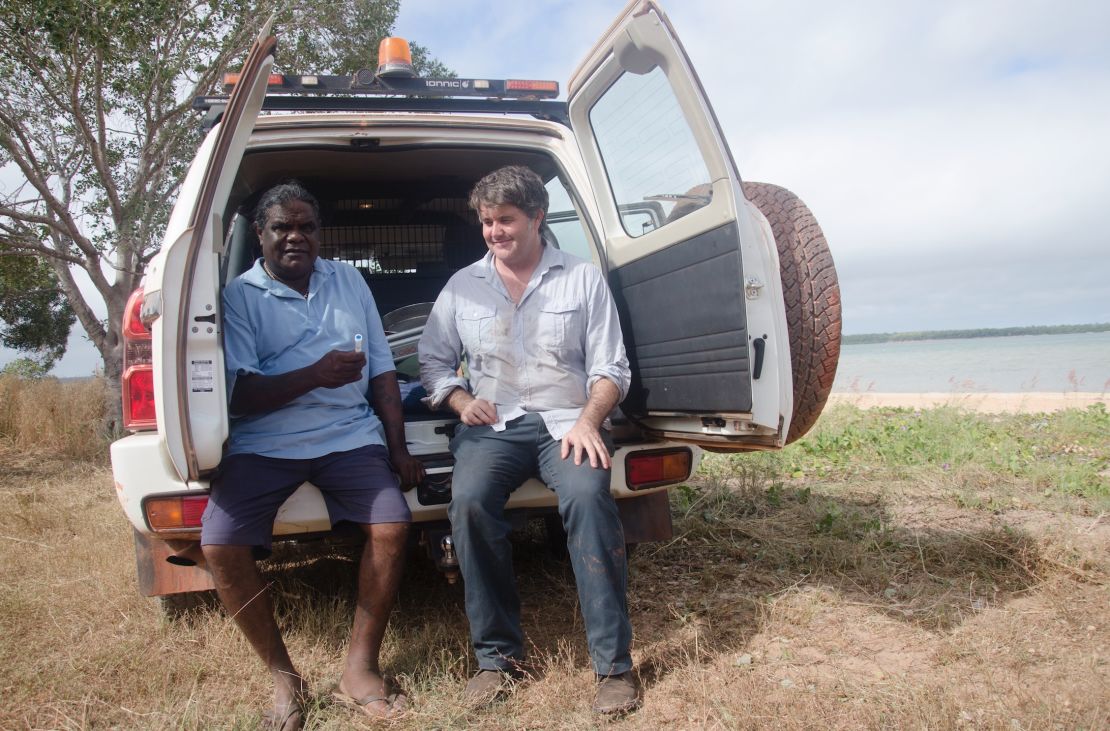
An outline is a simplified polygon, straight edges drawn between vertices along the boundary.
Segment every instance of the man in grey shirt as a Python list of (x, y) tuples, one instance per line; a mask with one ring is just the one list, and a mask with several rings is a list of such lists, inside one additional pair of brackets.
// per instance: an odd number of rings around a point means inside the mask
[[(454, 275), (439, 296), (424, 329), (419, 348), (422, 380), (431, 407), (449, 407), (462, 419), (450, 444), (455, 459), (449, 515), (465, 588), (466, 609), (479, 668), (463, 694), (470, 705), (488, 703), (500, 695), (512, 678), (520, 676), (524, 654), (519, 600), (511, 563), (510, 525), (503, 512), (510, 493), (528, 478), (537, 475), (556, 493), (578, 589), (591, 657), (599, 682), (593, 709), (600, 713), (622, 713), (640, 705), (629, 651), (631, 631), (626, 602), (627, 566), (623, 533), (616, 504), (609, 491), (612, 444), (606, 417), (627, 392), (630, 374), (616, 309), (602, 273), (590, 263), (549, 246), (540, 235), (549, 199), (540, 176), (524, 166), (510, 166), (486, 175), (473, 189), (469, 205), (478, 212), (489, 253)], [(458, 374), (465, 353), (468, 379)]]

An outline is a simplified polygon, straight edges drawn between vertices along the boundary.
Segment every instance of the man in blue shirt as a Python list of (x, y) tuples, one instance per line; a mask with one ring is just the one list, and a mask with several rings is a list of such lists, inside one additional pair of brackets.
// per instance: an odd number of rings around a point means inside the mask
[[(281, 184), (262, 194), (254, 221), (264, 256), (224, 290), (223, 325), (231, 420), (229, 441), (203, 518), (201, 543), (220, 598), (271, 673), (275, 688), (273, 710), (267, 713), (267, 726), (285, 731), (303, 726), (303, 704), (308, 686), (291, 661), (274, 618), (270, 598), (253, 558), (270, 549), (274, 519), (282, 503), (305, 481), (313, 482), (324, 497), (332, 525), (344, 520), (359, 525), (366, 538), (359, 571), (357, 604), (347, 660), (336, 697), (370, 716), (390, 717), (400, 711), (400, 700), (388, 693), (379, 666), (379, 651), (400, 578), (410, 514), (394, 472), (409, 486), (424, 478), (421, 463), (407, 452), (400, 395), (392, 358), (371, 293), (359, 272), (346, 264), (319, 259), (319, 206), (314, 197), (297, 182)], [(356, 335), (364, 335), (365, 351), (355, 347)]]

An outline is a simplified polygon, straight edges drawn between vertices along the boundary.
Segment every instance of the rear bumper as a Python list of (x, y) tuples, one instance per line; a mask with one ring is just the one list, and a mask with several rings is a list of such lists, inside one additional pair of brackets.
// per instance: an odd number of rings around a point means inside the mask
[[(134, 528), (141, 533), (165, 539), (196, 539), (200, 529), (167, 531), (156, 531), (151, 528), (144, 513), (144, 502), (153, 497), (172, 495), (202, 495), (209, 491), (208, 479), (186, 482), (180, 478), (169, 459), (164, 443), (156, 432), (131, 435), (111, 444), (111, 456), (116, 493), (126, 516)], [(306, 482), (283, 504), (275, 520), (274, 537), (285, 537), (329, 531), (331, 527), (324, 500), (315, 486)], [(624, 462), (628, 455), (638, 451), (661, 448), (663, 442), (619, 446), (613, 458), (611, 492), (618, 501), (666, 490), (666, 486), (633, 491), (627, 487)], [(556, 495), (537, 479), (530, 479), (512, 493), (505, 509), (542, 510), (557, 507)], [(447, 520), (447, 505), (422, 503), (422, 491), (411, 489), (404, 494), (416, 524)], [(692, 469), (696, 469), (700, 451), (693, 446)]]

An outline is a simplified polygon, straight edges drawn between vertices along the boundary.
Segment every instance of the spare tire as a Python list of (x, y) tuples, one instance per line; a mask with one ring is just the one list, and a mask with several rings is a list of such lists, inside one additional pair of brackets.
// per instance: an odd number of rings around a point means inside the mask
[(791, 443), (805, 434), (817, 420), (832, 388), (840, 352), (841, 330), (841, 302), (837, 274), (826, 240), (813, 214), (799, 198), (784, 188), (766, 183), (742, 182), (745, 195), (769, 221), (778, 251), (789, 338), (793, 384), (793, 412), (786, 443)]

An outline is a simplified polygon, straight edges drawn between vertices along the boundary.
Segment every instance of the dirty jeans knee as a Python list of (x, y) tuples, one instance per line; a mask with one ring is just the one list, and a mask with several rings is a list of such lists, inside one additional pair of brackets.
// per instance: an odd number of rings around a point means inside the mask
[(589, 462), (575, 466), (573, 459), (561, 460), (558, 441), (540, 451), (541, 477), (558, 494), (559, 510), (568, 537), (567, 546), (577, 584), (580, 605), (585, 623), (591, 658), (596, 672), (602, 675), (616, 674), (631, 669), (630, 645), (632, 632), (627, 607), (627, 562), (623, 530), (616, 504), (610, 493), (611, 474), (609, 470), (591, 468)]

